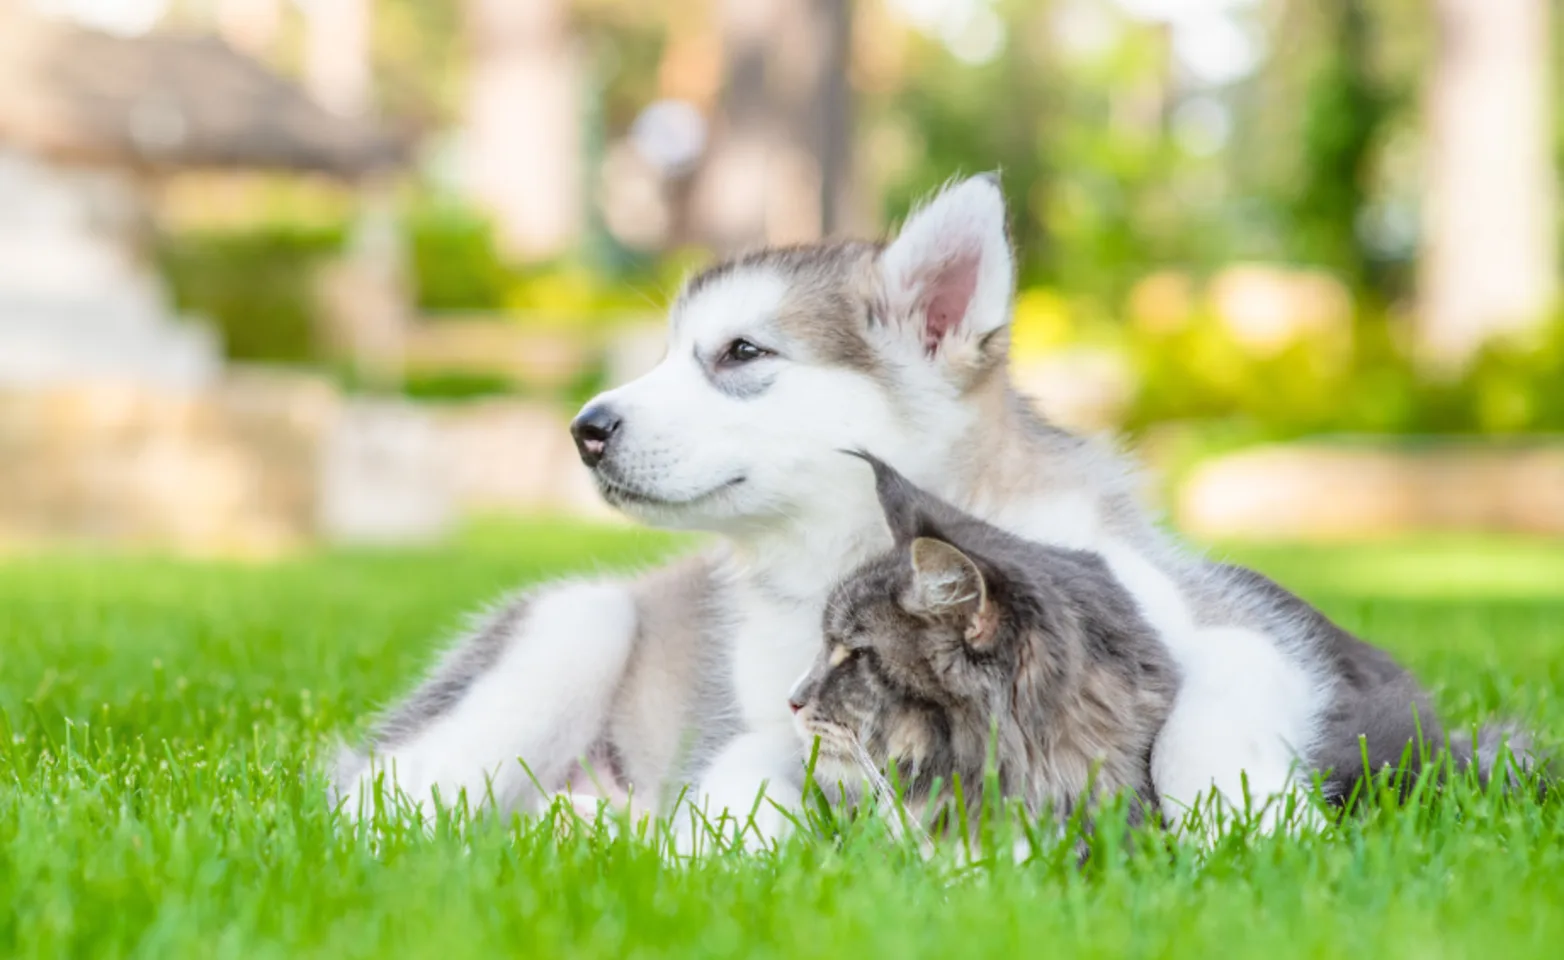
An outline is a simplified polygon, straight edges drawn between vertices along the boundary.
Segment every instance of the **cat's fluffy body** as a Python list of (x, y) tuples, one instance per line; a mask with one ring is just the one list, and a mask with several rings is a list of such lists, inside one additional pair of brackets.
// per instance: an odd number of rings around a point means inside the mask
[[(826, 604), (821, 652), (791, 695), (796, 727), (805, 743), (817, 743), (823, 778), (851, 783), (898, 771), (905, 800), (917, 810), (947, 799), (954, 779), (975, 786), (991, 770), (1004, 797), (1021, 800), (1036, 813), (1070, 814), (1078, 802), (1121, 791), (1134, 795), (1133, 817), (1154, 810), (1165, 771), (1155, 764), (1175, 702), (1203, 694), (1201, 677), (1187, 690), (1167, 639), (1152, 628), (1135, 598), (1098, 553), (1033, 544), (992, 526), (919, 489), (886, 463), (858, 452), (875, 470), (877, 492), (894, 545), (844, 578)], [(1253, 572), (1222, 567), (1322, 637), (1318, 667), (1337, 688), (1355, 692), (1324, 718), (1317, 740), (1294, 760), (1305, 779), (1318, 778), (1326, 800), (1341, 803), (1367, 772), (1408, 763), (1414, 775), (1425, 753), (1442, 749), (1447, 741), (1425, 691), (1391, 656), (1347, 634), (1290, 593)], [(1491, 730), (1475, 744), (1462, 737), (1451, 743), (1458, 768), (1476, 761), (1484, 775), (1493, 764), (1503, 731)], [(979, 790), (969, 790), (968, 805), (981, 801)]]
[(846, 577), (826, 605), (823, 648), (792, 694), (796, 725), (806, 742), (819, 738), (817, 778), (857, 782), (868, 764), (873, 774), (895, 768), (905, 801), (921, 812), (944, 806), (958, 777), (968, 804), (977, 804), (990, 762), (1004, 796), (1021, 799), (1034, 812), (1068, 816), (1079, 802), (1098, 795), (1130, 793), (1132, 817), (1158, 816), (1150, 754), (1177, 692), (1177, 667), (1128, 594), (1096, 554), (1033, 544), (961, 513), (917, 488), (885, 464), (868, 457), (876, 470), (878, 492), (896, 545)]

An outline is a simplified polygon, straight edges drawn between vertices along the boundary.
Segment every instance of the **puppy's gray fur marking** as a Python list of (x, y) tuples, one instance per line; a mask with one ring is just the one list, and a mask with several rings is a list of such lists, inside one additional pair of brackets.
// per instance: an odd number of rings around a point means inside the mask
[(369, 764), (369, 752), (391, 749), (413, 738), (456, 707), (478, 679), (495, 666), (524, 621), (529, 603), (529, 596), (523, 592), (503, 602), (496, 609), (478, 619), (464, 637), (448, 648), (428, 675), (401, 701), (375, 718), (366, 739), (364, 751), (341, 748), (331, 764), (332, 779), (337, 788), (364, 773)]
[(462, 642), (451, 647), (424, 681), (403, 701), (378, 719), (370, 735), (371, 742), (380, 747), (393, 747), (403, 742), (454, 708), (479, 677), (495, 665), (524, 622), (529, 604), (528, 595), (521, 594), (507, 600), (475, 626)]
[(859, 241), (843, 241), (829, 244), (782, 247), (760, 250), (712, 266), (689, 279), (679, 301), (691, 301), (713, 284), (748, 271), (774, 271), (789, 279), (789, 294), (777, 316), (777, 325), (797, 345), (806, 345), (815, 362), (852, 369), (878, 379), (884, 375), (881, 360), (862, 333), (873, 321), (875, 305), (873, 264), (884, 244)]
[(651, 807), (670, 800), (699, 773), (711, 756), (737, 733), (741, 726), (729, 679), (728, 648), (714, 641), (727, 627), (718, 596), (725, 578), (721, 550), (682, 559), (639, 576), (633, 586), (638, 616), (636, 641), (623, 678), (613, 698), (613, 706), (600, 737), (612, 743), (636, 743), (635, 751), (624, 751), (624, 787), (636, 789)]

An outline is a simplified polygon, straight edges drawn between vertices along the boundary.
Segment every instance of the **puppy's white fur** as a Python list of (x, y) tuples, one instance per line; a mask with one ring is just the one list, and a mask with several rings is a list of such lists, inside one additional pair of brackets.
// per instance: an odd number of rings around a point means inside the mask
[(626, 588), (614, 583), (564, 584), (538, 598), (518, 631), (525, 642), (510, 645), (449, 713), (435, 719), (411, 740), (379, 752), (338, 791), (344, 812), (357, 817), (372, 812), (369, 790), (380, 775), (406, 793), (404, 800), (429, 811), (436, 800), (447, 806), (510, 806), (527, 793), (532, 777), (544, 783), (563, 782), (570, 764), (586, 752), (610, 704), (610, 698), (632, 648), (636, 627), (636, 609)]

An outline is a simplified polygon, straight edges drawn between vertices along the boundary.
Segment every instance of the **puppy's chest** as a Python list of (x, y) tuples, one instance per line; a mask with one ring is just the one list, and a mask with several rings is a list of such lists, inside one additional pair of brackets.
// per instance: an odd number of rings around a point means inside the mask
[(808, 670), (821, 644), (821, 620), (824, 598), (793, 602), (780, 601), (752, 590), (735, 590), (730, 609), (731, 639), (730, 658), (735, 694), (746, 721), (751, 727), (792, 722), (786, 697), (797, 679)]

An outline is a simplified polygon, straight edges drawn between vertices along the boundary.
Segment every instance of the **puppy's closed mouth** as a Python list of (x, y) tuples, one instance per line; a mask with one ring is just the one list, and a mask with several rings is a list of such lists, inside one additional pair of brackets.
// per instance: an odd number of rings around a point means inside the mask
[(678, 508), (690, 507), (721, 494), (743, 483), (746, 479), (743, 475), (733, 477), (701, 493), (682, 498), (669, 498), (657, 496), (604, 474), (600, 471), (595, 474), (595, 479), (605, 499), (615, 506), (644, 506)]

